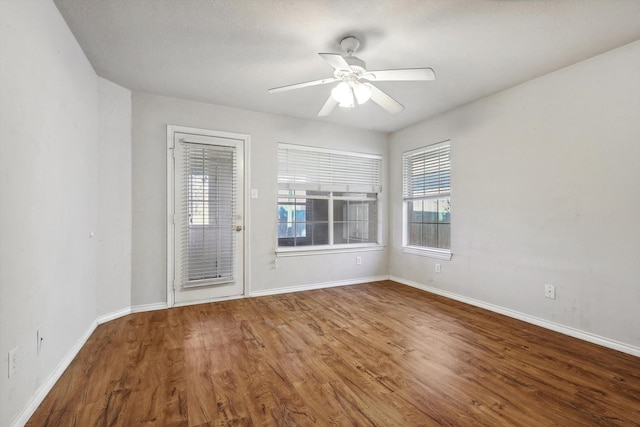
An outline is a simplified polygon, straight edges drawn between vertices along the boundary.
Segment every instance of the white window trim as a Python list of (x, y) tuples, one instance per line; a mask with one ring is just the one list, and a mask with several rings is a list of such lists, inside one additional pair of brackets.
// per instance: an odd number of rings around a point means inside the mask
[(384, 250), (385, 246), (381, 244), (370, 243), (368, 244), (357, 244), (331, 245), (295, 247), (276, 247), (276, 257), (286, 257), (303, 256), (329, 254), (378, 251)]
[(403, 246), (402, 251), (404, 253), (415, 255), (446, 260), (451, 260), (453, 253), (449, 250), (423, 247), (413, 246)]

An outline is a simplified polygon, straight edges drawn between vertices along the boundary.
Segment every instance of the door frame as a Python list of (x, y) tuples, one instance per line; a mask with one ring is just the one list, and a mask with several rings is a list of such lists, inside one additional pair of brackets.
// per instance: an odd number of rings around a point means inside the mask
[[(250, 219), (249, 215), (250, 209), (249, 157), (250, 149), (250, 135), (173, 125), (167, 125), (167, 167), (166, 171), (167, 179), (166, 226), (167, 248), (166, 268), (167, 304), (169, 308), (176, 306), (174, 294), (175, 268), (175, 230), (174, 217), (175, 197), (174, 190), (175, 160), (173, 156), (175, 133), (185, 133), (197, 136), (207, 136), (232, 139), (241, 141), (244, 151), (242, 170), (241, 172), (244, 178), (243, 199), (244, 208), (242, 214), (244, 227), (242, 235), (243, 243), (243, 290), (240, 296), (219, 298), (215, 300), (223, 300), (241, 298), (247, 296), (250, 288), (250, 271), (249, 267), (250, 253), (249, 239), (250, 229)], [(207, 301), (196, 301), (192, 303), (180, 304), (185, 305), (202, 303)]]

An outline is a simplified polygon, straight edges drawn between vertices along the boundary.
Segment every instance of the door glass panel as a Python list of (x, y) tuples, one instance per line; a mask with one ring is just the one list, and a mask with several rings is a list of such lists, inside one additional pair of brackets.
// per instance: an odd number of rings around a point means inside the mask
[(182, 237), (187, 250), (182, 252), (185, 277), (183, 287), (202, 286), (233, 280), (233, 263), (235, 248), (234, 218), (236, 214), (235, 205), (235, 151), (229, 147), (195, 144), (187, 144), (185, 150), (186, 188), (184, 192), (188, 200), (185, 204), (188, 211), (186, 217), (187, 222), (186, 233)]

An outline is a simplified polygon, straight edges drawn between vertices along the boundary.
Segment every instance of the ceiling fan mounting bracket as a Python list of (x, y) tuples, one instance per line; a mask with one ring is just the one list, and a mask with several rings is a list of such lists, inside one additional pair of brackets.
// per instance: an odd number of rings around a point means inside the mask
[(343, 51), (345, 51), (349, 57), (350, 56), (353, 55), (357, 50), (359, 48), (360, 44), (359, 40), (356, 37), (352, 36), (347, 36), (340, 40), (339, 44)]

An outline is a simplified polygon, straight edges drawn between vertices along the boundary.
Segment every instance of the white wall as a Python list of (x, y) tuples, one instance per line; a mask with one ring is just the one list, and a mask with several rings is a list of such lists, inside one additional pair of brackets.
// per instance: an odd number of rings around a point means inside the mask
[(95, 238), (98, 243), (98, 316), (105, 316), (131, 308), (131, 237), (132, 233), (131, 204), (131, 91), (123, 88), (102, 78), (98, 78), (98, 157), (99, 161), (97, 194), (99, 194), (98, 207), (98, 225)]
[[(390, 143), (391, 243), (390, 271), (393, 276), (512, 310), (640, 348), (640, 155), (640, 41), (626, 46), (457, 109), (394, 134)], [(451, 138), (453, 168), (452, 177), (452, 260), (448, 262), (402, 253), (401, 152)], [(544, 283), (554, 284), (558, 292), (555, 300), (543, 298)], [(442, 273), (434, 274), (434, 262), (442, 263)]]
[[(310, 121), (217, 106), (170, 98), (138, 93), (134, 93), (132, 130), (133, 148), (133, 245), (132, 300), (133, 306), (166, 302), (166, 128), (168, 124), (250, 135), (250, 187), (258, 190), (259, 198), (250, 200), (249, 215), (251, 291), (260, 292), (278, 288), (331, 282), (378, 276), (387, 274), (387, 250), (359, 253), (363, 260), (362, 265), (356, 266), (354, 253), (281, 258), (274, 269), (276, 237), (276, 151), (278, 142), (284, 142), (380, 154), (387, 155), (387, 138), (385, 134), (354, 129)], [(386, 201), (382, 200), (382, 214), (384, 218), (387, 208)], [(384, 185), (386, 189), (386, 168)]]
[[(0, 425), (22, 424), (92, 331), (99, 316), (130, 309), (131, 303), (131, 92), (105, 80), (98, 78), (53, 3), (48, 1), (4, 2), (0, 3), (0, 336), (0, 350), (5, 361), (0, 374)], [(7, 378), (7, 353), (16, 346), (18, 350), (18, 370), (12, 378)], [(44, 340), (39, 353), (36, 346), (36, 331), (44, 327)]]
[[(0, 350), (3, 362), (0, 374), (0, 425), (8, 426), (25, 407), (74, 346), (95, 323), (98, 279), (97, 242), (88, 235), (96, 230), (98, 199), (96, 189), (98, 182), (97, 108), (98, 98), (95, 73), (53, 3), (48, 1), (1, 1), (0, 6), (0, 200)], [(15, 345), (19, 348), (17, 373), (9, 380), (7, 374), (7, 354)], [(40, 354), (36, 353), (36, 330), (45, 327), (45, 339)]]

